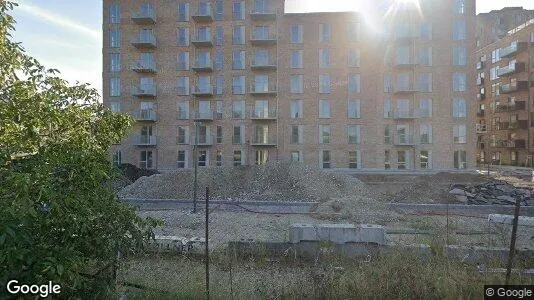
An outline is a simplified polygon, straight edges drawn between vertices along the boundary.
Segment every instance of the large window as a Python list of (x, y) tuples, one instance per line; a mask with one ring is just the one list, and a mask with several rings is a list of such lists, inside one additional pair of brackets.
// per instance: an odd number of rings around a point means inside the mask
[(321, 74), (320, 76), (319, 74), (319, 93), (323, 94), (327, 94), (331, 93), (331, 80), (330, 75), (325, 74)]
[(320, 151), (320, 164), (321, 168), (330, 168), (330, 162), (331, 158), (330, 155), (330, 151), (326, 150), (322, 150), (324, 151)]
[(331, 141), (331, 126), (329, 125), (319, 125), (319, 144), (329, 144)]
[(236, 50), (238, 51), (233, 51), (233, 59), (232, 68), (236, 70), (246, 69), (245, 68), (245, 51), (243, 50)]
[(459, 169), (467, 169), (467, 155), (466, 151), (461, 150), (458, 150), (454, 151), (454, 168)]
[(245, 44), (245, 27), (243, 26), (234, 26), (233, 29), (233, 38), (232, 40), (234, 45), (241, 45)]
[(419, 88), (420, 92), (432, 92), (432, 85), (433, 87), (432, 78), (432, 73), (423, 72), (425, 73), (419, 73)]
[(290, 114), (292, 119), (298, 119), (303, 117), (303, 100), (291, 100), (290, 109)]
[(349, 119), (360, 118), (360, 100), (356, 100), (350, 99), (349, 101), (348, 99), (347, 109), (348, 117)]
[(216, 21), (220, 21), (224, 20), (224, 0), (217, 0), (215, 3), (215, 19)]
[(236, 1), (234, 2), (233, 3), (233, 19), (236, 20), (244, 20), (245, 18), (245, 1)]
[(453, 91), (456, 92), (465, 92), (467, 89), (467, 78), (466, 73), (453, 73)]
[(419, 50), (419, 65), (424, 66), (432, 66), (432, 47), (421, 47)]
[(244, 140), (244, 125), (233, 126), (233, 139), (232, 137), (233, 144), (243, 144)]
[(303, 68), (303, 50), (292, 50), (291, 53), (291, 67), (296, 69), (299, 68)]
[(178, 41), (178, 46), (189, 46), (190, 40), (189, 28), (187, 27), (180, 27), (177, 29)]
[(331, 101), (329, 100), (319, 100), (319, 118), (331, 118)]
[(290, 84), (290, 89), (291, 93), (303, 93), (303, 75), (291, 75)]
[(189, 95), (190, 91), (189, 84), (189, 77), (185, 76), (181, 76), (183, 77), (178, 77), (177, 82), (178, 95)]
[(177, 164), (178, 168), (186, 168), (187, 166), (187, 157), (186, 150), (179, 150), (177, 156)]
[(347, 125), (347, 130), (348, 144), (360, 144), (360, 125), (349, 125), (348, 127)]
[(355, 42), (359, 41), (360, 31), (360, 27), (361, 27), (359, 22), (348, 22), (347, 25), (347, 39), (351, 42)]
[(232, 117), (235, 119), (244, 119), (245, 117), (245, 101), (243, 100), (236, 100), (238, 101), (233, 101), (232, 111), (233, 111)]
[(113, 78), (110, 78), (110, 96), (113, 97), (117, 97), (121, 95), (121, 83), (120, 78), (115, 77), (111, 77)]
[(303, 25), (299, 24), (293, 24), (292, 26), (291, 24), (290, 35), (290, 42), (293, 43), (302, 43), (303, 41)]
[(233, 160), (233, 165), (235, 166), (239, 166), (243, 165), (243, 155), (241, 150), (236, 150), (234, 151)]
[(456, 46), (454, 47), (453, 48), (453, 65), (456, 66), (466, 66), (467, 64), (467, 52), (465, 47), (463, 46)]
[(360, 55), (361, 57), (360, 50), (358, 49), (349, 49), (348, 52), (348, 62), (347, 62), (349, 67), (360, 67)]
[(329, 49), (319, 49), (319, 67), (322, 68), (327, 68), (331, 67), (331, 50)]
[(324, 42), (326, 43), (331, 41), (331, 25), (327, 23), (320, 23), (319, 26), (319, 42)]
[(348, 92), (351, 93), (359, 93), (360, 91), (360, 74), (351, 74), (349, 75), (348, 76)]
[(453, 40), (465, 40), (467, 39), (466, 28), (466, 23), (465, 19), (457, 19), (454, 21), (453, 28)]
[(456, 98), (454, 99), (453, 100), (453, 117), (459, 118), (463, 118), (467, 117), (467, 108), (466, 99)]
[(181, 2), (183, 3), (178, 3), (178, 21), (181, 22), (185, 22), (189, 21), (189, 3), (185, 3)]
[(189, 52), (178, 52), (177, 57), (178, 66), (178, 70), (189, 70)]
[(423, 169), (431, 169), (431, 155), (430, 151), (426, 150), (421, 150), (420, 153), (419, 157), (420, 163), (420, 168)]
[(109, 6), (109, 23), (114, 24), (119, 24), (121, 16), (120, 15), (120, 5), (116, 3), (113, 4)]
[(215, 32), (215, 37), (214, 41), (216, 46), (222, 46), (224, 43), (224, 30), (222, 26), (217, 26)]
[(189, 126), (185, 126), (181, 125), (177, 127), (177, 144), (188, 144), (189, 142)]
[(303, 140), (303, 125), (291, 125), (291, 130), (290, 143), (293, 144), (302, 144)]
[(466, 125), (464, 124), (460, 125), (454, 125), (453, 128), (454, 143), (459, 144), (465, 144), (467, 141)]
[(245, 94), (245, 76), (243, 75), (239, 76), (235, 76), (233, 77), (232, 90), (234, 95), (238, 95)]
[(118, 72), (121, 70), (121, 66), (120, 53), (110, 53), (110, 72)]
[(348, 153), (349, 163), (348, 167), (351, 168), (360, 168), (360, 152), (358, 151), (349, 151)]
[(145, 169), (152, 169), (153, 167), (153, 155), (152, 151), (141, 151), (140, 154), (140, 168)]
[(116, 48), (120, 47), (121, 40), (120, 37), (120, 33), (119, 29), (115, 28), (114, 29), (110, 29), (110, 38), (109, 45), (110, 43), (110, 48)]
[(428, 124), (421, 124), (420, 127), (420, 143), (423, 144), (428, 144), (432, 143), (432, 125)]

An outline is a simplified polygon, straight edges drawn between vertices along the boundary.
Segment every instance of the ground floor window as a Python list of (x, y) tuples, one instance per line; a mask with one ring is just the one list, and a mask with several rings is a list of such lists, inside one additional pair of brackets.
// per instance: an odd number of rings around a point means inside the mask
[(291, 161), (294, 162), (303, 162), (303, 159), (301, 151), (294, 151), (292, 152), (291, 153)]
[(200, 167), (204, 167), (208, 165), (208, 155), (207, 150), (200, 150), (198, 156), (198, 166)]
[(385, 150), (384, 155), (384, 167), (386, 170), (391, 168), (391, 164), (390, 161), (391, 157), (390, 157), (391, 155), (389, 150)]
[(222, 153), (221, 151), (217, 151), (216, 160), (216, 166), (222, 166)]
[(234, 152), (233, 158), (234, 162), (234, 166), (238, 166), (242, 165), (242, 152), (239, 150), (237, 150), (235, 151)]
[(186, 166), (186, 152), (183, 150), (179, 150), (178, 153), (177, 160), (178, 168), (185, 168)]
[(257, 150), (255, 153), (255, 161), (256, 165), (262, 165), (266, 163), (268, 159), (268, 151), (266, 150)]
[(331, 161), (330, 151), (326, 150), (322, 151), (321, 152), (320, 158), (321, 160), (321, 167), (324, 168), (330, 168), (330, 159)]
[(349, 157), (349, 168), (358, 168), (359, 162), (359, 151), (349, 151), (348, 155)]
[(407, 155), (406, 151), (397, 151), (397, 168), (400, 169), (406, 169), (407, 167)]
[(511, 151), (510, 156), (511, 164), (517, 164), (518, 155), (516, 151)]
[(467, 158), (466, 151), (462, 150), (457, 150), (455, 151), (454, 152), (454, 168), (459, 169), (466, 169), (467, 167)]
[(421, 150), (423, 151), (420, 151), (420, 168), (423, 169), (430, 169), (431, 167), (431, 155), (430, 151), (425, 150)]
[(140, 168), (147, 169), (152, 169), (153, 167), (153, 155), (152, 151), (141, 151), (140, 154)]

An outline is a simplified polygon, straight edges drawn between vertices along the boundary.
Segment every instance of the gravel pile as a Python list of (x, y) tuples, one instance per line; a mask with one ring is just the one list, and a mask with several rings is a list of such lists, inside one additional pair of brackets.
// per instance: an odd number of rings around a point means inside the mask
[(531, 198), (532, 191), (530, 189), (517, 187), (502, 181), (493, 181), (476, 185), (470, 187), (463, 185), (456, 185), (448, 192), (456, 198), (456, 200), (462, 203), (484, 205), (489, 204), (514, 205), (516, 201), (516, 197), (520, 197), (522, 200), (522, 205), (529, 205), (533, 204)]
[[(207, 185), (210, 189), (210, 193), (213, 199), (269, 201), (299, 201), (322, 202), (337, 198), (341, 198), (349, 196), (372, 196), (372, 192), (360, 180), (344, 174), (328, 172), (305, 165), (282, 162), (277, 162), (260, 166), (199, 168), (198, 173), (198, 185), (201, 197)], [(192, 199), (194, 173), (190, 170), (181, 170), (163, 174), (158, 174), (147, 177), (141, 177), (131, 185), (126, 187), (119, 193), (119, 197), (129, 198), (164, 199)]]

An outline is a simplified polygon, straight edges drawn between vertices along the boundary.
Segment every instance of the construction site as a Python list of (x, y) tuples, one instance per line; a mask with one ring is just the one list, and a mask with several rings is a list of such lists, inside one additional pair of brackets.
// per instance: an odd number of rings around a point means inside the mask
[[(326, 171), (300, 164), (272, 163), (267, 165), (230, 168), (202, 168), (198, 171), (197, 200), (194, 204), (194, 171), (177, 171), (141, 177), (118, 191), (118, 197), (138, 207), (140, 216), (161, 219), (165, 225), (156, 229), (152, 252), (148, 257), (128, 260), (124, 267), (124, 281), (145, 284), (167, 295), (166, 279), (180, 277), (174, 270), (178, 265), (201, 277), (183, 284), (191, 288), (192, 298), (202, 295), (202, 255), (205, 242), (205, 218), (206, 196), (209, 196), (209, 250), (215, 261), (213, 268), (220, 285), (217, 289), (220, 297), (252, 298), (307, 297), (319, 297), (316, 288), (311, 289), (315, 294), (295, 293), (287, 286), (280, 291), (282, 285), (312, 284), (316, 272), (342, 273), (347, 262), (372, 264), (395, 255), (411, 260), (420, 257), (429, 257), (464, 266), (466, 271), (488, 278), (504, 278), (502, 271), (507, 262), (511, 238), (514, 204), (520, 199), (520, 214), (515, 245), (515, 263), (521, 279), (530, 282), (529, 269), (534, 233), (533, 228), (534, 200), (531, 196), (533, 184), (531, 171), (491, 169), (467, 172), (423, 174), (349, 173), (338, 171)], [(245, 276), (239, 272), (248, 274), (246, 280), (231, 278), (230, 285), (246, 284), (247, 288), (229, 288), (228, 276)], [(280, 282), (270, 285), (263, 281), (266, 276), (276, 281), (277, 276), (272, 277), (265, 272), (276, 272)], [(240, 271), (228, 269), (228, 255)], [(289, 264), (280, 261), (289, 257)], [(181, 295), (184, 289), (173, 290)], [(322, 281), (330, 278), (323, 273)]]

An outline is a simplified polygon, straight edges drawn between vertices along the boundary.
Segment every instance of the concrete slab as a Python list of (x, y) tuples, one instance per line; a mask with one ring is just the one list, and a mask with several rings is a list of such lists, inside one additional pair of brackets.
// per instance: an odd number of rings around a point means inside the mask
[[(488, 217), (488, 221), (491, 222), (505, 224), (513, 224), (514, 215), (494, 214), (489, 214)], [(519, 216), (518, 219), (518, 225), (529, 226), (534, 226), (534, 217)]]

